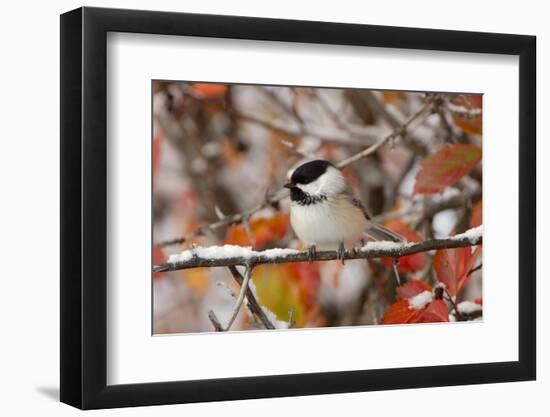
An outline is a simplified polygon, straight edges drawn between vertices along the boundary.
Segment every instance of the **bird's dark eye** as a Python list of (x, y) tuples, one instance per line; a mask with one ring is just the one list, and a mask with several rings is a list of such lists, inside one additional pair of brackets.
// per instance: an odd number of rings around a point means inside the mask
[(327, 168), (332, 165), (330, 162), (323, 160), (315, 160), (303, 164), (296, 169), (293, 173), (291, 177), (291, 182), (295, 184), (308, 184), (314, 181), (326, 172)]

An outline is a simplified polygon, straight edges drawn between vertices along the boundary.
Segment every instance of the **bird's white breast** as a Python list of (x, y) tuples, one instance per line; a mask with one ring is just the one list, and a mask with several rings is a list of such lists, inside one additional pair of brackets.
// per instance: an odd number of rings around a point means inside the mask
[(348, 248), (355, 244), (363, 237), (363, 233), (368, 224), (368, 220), (364, 216), (363, 212), (344, 198), (331, 198), (320, 203), (308, 205), (300, 205), (296, 203), (292, 203), (290, 216), (291, 224), (297, 236), (308, 246), (314, 244), (320, 249), (335, 249), (340, 242), (344, 242)]

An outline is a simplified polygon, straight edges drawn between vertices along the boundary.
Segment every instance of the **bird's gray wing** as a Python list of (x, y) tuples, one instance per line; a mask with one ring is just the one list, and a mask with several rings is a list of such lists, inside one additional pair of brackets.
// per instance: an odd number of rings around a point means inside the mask
[[(365, 233), (367, 237), (379, 241), (384, 241), (405, 242), (406, 240), (403, 236), (379, 224), (375, 223), (371, 221)], [(364, 215), (367, 220), (372, 220), (370, 215), (364, 206), (362, 202), (358, 198), (354, 196), (350, 188), (345, 191), (351, 203), (362, 211)]]
[(360, 199), (357, 198), (354, 193), (352, 189), (348, 184), (342, 193), (351, 203), (353, 205), (361, 210), (367, 220), (371, 220), (371, 217), (367, 210), (364, 206)]

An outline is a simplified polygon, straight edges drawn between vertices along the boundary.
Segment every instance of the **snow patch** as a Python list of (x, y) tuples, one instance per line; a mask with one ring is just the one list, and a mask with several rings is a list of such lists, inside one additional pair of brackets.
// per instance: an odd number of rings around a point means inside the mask
[(407, 246), (407, 244), (389, 241), (370, 241), (372, 242), (367, 242), (367, 244), (362, 247), (362, 250), (367, 251), (371, 250), (375, 251), (380, 250), (396, 250), (401, 249)]
[(463, 301), (457, 305), (457, 308), (459, 312), (460, 313), (469, 315), (482, 310), (482, 306), (474, 302), (470, 301)]
[(188, 262), (194, 257), (216, 259), (240, 258), (249, 259), (255, 256), (261, 256), (270, 259), (300, 253), (297, 249), (279, 248), (269, 249), (261, 252), (255, 251), (249, 246), (245, 247), (236, 245), (225, 245), (221, 246), (197, 247), (186, 250), (179, 254), (171, 255), (168, 260), (168, 263)]
[(291, 255), (296, 254), (301, 252), (295, 249), (281, 248), (275, 248), (273, 249), (269, 249), (265, 250), (262, 252), (257, 252), (257, 254), (268, 258), (269, 259), (277, 258), (278, 257)]
[(183, 251), (179, 254), (171, 255), (168, 260), (168, 263), (172, 263), (185, 262), (190, 260), (194, 257), (217, 259), (222, 259), (238, 257), (249, 258), (257, 253), (250, 248), (252, 247), (245, 247), (234, 245), (225, 245), (221, 246), (197, 247)]
[(409, 308), (418, 310), (422, 309), (429, 303), (433, 300), (433, 295), (431, 291), (427, 290), (409, 299)]
[(470, 229), (465, 232), (461, 234), (456, 235), (452, 238), (457, 239), (461, 239), (465, 238), (469, 240), (471, 244), (475, 244), (482, 236), (483, 232), (483, 225), (480, 225), (480, 226)]

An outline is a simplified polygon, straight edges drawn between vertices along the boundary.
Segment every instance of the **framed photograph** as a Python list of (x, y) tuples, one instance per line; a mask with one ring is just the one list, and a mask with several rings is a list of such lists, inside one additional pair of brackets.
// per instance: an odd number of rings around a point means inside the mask
[(61, 401), (85, 409), (533, 380), (536, 376), (535, 257), (536, 241), (535, 36), (112, 9), (82, 8), (61, 15)]

